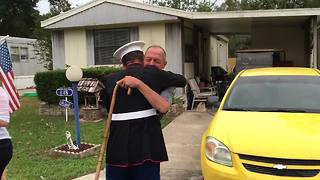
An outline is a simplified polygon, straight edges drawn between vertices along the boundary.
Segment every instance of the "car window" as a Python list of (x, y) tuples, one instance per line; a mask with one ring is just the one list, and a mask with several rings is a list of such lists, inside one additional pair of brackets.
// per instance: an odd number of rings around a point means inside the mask
[(320, 112), (320, 78), (316, 76), (250, 76), (246, 77), (241, 77), (236, 81), (227, 98), (222, 109), (229, 110), (236, 109), (254, 111), (263, 111), (306, 112)]

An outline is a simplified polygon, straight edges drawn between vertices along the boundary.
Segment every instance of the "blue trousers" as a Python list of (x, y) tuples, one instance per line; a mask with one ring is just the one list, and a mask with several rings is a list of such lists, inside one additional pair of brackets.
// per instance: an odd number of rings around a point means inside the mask
[(145, 162), (144, 164), (136, 166), (124, 167), (111, 166), (107, 164), (106, 167), (106, 179), (109, 180), (160, 180), (160, 163)]

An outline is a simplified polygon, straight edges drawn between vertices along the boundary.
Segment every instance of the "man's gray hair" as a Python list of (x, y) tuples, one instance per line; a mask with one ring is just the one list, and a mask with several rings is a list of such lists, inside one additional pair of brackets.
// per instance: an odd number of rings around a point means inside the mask
[(149, 46), (145, 52), (146, 52), (151, 48), (159, 48), (163, 51), (164, 59), (165, 61), (166, 59), (166, 52), (164, 48), (159, 45), (152, 45), (150, 46)]

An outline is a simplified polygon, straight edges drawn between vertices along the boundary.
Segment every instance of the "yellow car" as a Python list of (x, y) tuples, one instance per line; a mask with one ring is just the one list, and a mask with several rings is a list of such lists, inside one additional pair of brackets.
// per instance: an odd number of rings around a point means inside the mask
[(203, 135), (201, 145), (201, 163), (202, 173), (205, 180), (320, 180), (320, 71), (315, 69), (305, 68), (262, 68), (245, 70), (239, 73), (228, 89), (213, 119), (208, 128)]

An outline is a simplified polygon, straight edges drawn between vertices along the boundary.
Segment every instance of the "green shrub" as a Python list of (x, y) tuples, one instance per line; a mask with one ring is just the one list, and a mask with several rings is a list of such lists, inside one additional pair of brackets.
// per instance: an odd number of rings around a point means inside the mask
[[(65, 75), (66, 70), (55, 70), (53, 71), (49, 71), (36, 73), (34, 80), (36, 87), (37, 93), (40, 100), (49, 104), (57, 104), (61, 98), (56, 95), (56, 89), (60, 87), (72, 87), (72, 83), (68, 81)], [(83, 71), (83, 78), (96, 78), (103, 82), (104, 76), (110, 73), (116, 72), (120, 70), (119, 68), (109, 67), (98, 67), (96, 68), (92, 68), (82, 69)]]
[(83, 77), (86, 78), (96, 78), (100, 80), (102, 82), (103, 82), (104, 76), (111, 73), (116, 72), (120, 70), (120, 68), (112, 67), (97, 67), (95, 68), (91, 68), (83, 69)]

